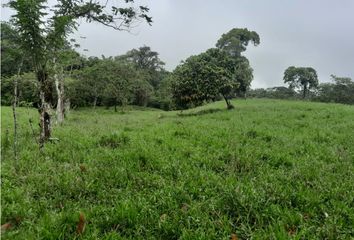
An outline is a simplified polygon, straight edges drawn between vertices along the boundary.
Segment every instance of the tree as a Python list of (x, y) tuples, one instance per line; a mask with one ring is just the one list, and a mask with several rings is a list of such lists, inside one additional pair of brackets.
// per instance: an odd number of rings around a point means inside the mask
[(294, 89), (298, 88), (302, 88), (303, 98), (306, 98), (307, 95), (309, 90), (312, 89), (316, 88), (318, 85), (318, 79), (316, 71), (313, 68), (309, 67), (297, 67), (291, 66), (286, 69), (284, 73), (284, 83), (288, 83), (290, 87)]
[(218, 99), (221, 94), (224, 98), (228, 109), (233, 108), (228, 98), (228, 95), (233, 88), (237, 87), (231, 79), (231, 74), (230, 69), (233, 63), (232, 61), (226, 53), (217, 49), (211, 49), (199, 55), (190, 57), (175, 69), (173, 73), (174, 77), (174, 80), (172, 84), (172, 95), (177, 107), (183, 109), (200, 105), (205, 101), (214, 101)]
[(223, 34), (216, 44), (216, 47), (230, 54), (230, 56), (235, 57), (240, 57), (242, 52), (244, 52), (250, 41), (251, 42), (256, 46), (259, 45), (260, 41), (259, 35), (254, 31), (250, 31), (246, 28), (240, 29), (242, 28), (234, 28), (225, 34)]
[(125, 55), (121, 56), (122, 57), (133, 63), (140, 69), (144, 69), (149, 70), (158, 71), (162, 70), (165, 63), (159, 59), (158, 52), (152, 51), (150, 47), (146, 46), (144, 46), (137, 49), (133, 49), (127, 52)]
[(162, 109), (166, 111), (169, 110), (173, 109), (174, 105), (173, 104), (172, 89), (172, 85), (174, 81), (174, 75), (166, 71), (161, 81), (157, 90), (156, 90), (152, 100), (150, 100), (149, 105), (149, 106)]
[[(66, 42), (64, 46), (60, 50), (56, 50), (55, 54), (52, 59), (52, 64), (50, 64), (50, 74), (53, 78), (55, 84), (56, 92), (56, 111), (57, 123), (61, 124), (64, 120), (66, 108), (70, 106), (70, 99), (66, 97), (65, 90), (65, 78), (71, 77), (74, 68), (80, 68), (82, 64), (82, 59), (79, 53), (76, 52), (70, 44), (76, 42), (72, 39), (71, 42), (72, 43)], [(74, 44), (74, 47), (77, 47), (77, 44)]]
[(347, 77), (338, 77), (334, 75), (331, 75), (331, 76), (335, 83), (334, 90), (333, 88), (335, 95), (335, 102), (342, 103), (350, 104), (354, 104), (354, 83), (351, 78)]
[(102, 98), (105, 87), (106, 82), (104, 82), (101, 76), (105, 76), (105, 72), (102, 68), (101, 60), (98, 64), (93, 65), (90, 67), (86, 67), (78, 71), (74, 71), (73, 76), (74, 80), (69, 83), (71, 86), (69, 91), (69, 95), (71, 100), (74, 105), (79, 106), (86, 106), (91, 105), (94, 109), (98, 104), (98, 103)]
[(157, 89), (160, 82), (164, 73), (164, 67), (165, 63), (159, 59), (159, 53), (151, 50), (151, 48), (147, 46), (144, 46), (137, 49), (133, 49), (129, 51), (123, 56), (116, 57), (117, 59), (126, 60), (134, 64), (137, 69), (145, 73), (147, 79), (152, 86)]
[(145, 79), (143, 74), (139, 72), (138, 72), (136, 77), (132, 80), (132, 89), (133, 95), (132, 104), (140, 106), (147, 106), (148, 103), (150, 99), (153, 94), (153, 88), (150, 83), (146, 80)]
[(253, 77), (253, 70), (251, 67), (247, 58), (243, 56), (242, 56), (235, 59), (234, 74), (233, 78), (235, 82), (239, 84), (239, 86), (235, 91), (237, 95), (240, 95), (246, 98), (246, 94), (251, 84)]
[(216, 42), (216, 47), (225, 52), (233, 59), (234, 63), (234, 67), (232, 71), (233, 76), (233, 80), (239, 84), (239, 87), (236, 92), (237, 93), (246, 97), (246, 93), (250, 85), (253, 78), (253, 70), (250, 66), (249, 62), (247, 58), (241, 55), (246, 49), (249, 43), (252, 42), (256, 47), (260, 42), (260, 38), (258, 34), (254, 31), (250, 31), (246, 28), (234, 28), (227, 33), (222, 35), (220, 39)]
[(294, 89), (281, 86), (277, 87), (273, 87), (265, 89), (262, 88), (250, 90), (249, 92), (249, 96), (251, 97), (260, 98), (266, 98), (285, 99), (293, 99), (297, 97), (296, 93), (294, 90)]
[[(33, 1), (23, 0), (11, 0), (8, 5), (16, 12), (11, 19), (20, 35), (21, 47), (31, 58), (31, 62), (39, 83), (41, 104), (39, 109), (41, 130), (40, 137), (40, 147), (42, 148), (45, 141), (49, 139), (51, 134), (50, 124), (51, 126), (50, 105), (52, 101), (53, 92), (51, 80), (48, 69), (48, 63), (55, 55), (56, 51), (62, 47), (68, 34), (75, 29), (78, 24), (78, 20), (82, 18), (89, 22), (95, 21), (118, 30), (128, 29), (135, 20), (142, 19), (146, 21), (150, 24), (152, 20), (146, 13), (150, 10), (142, 5), (137, 8), (127, 7), (112, 6), (109, 13), (108, 8), (107, 1), (104, 5), (99, 2), (86, 0), (58, 0), (53, 10), (53, 14), (50, 18), (47, 11), (48, 7), (45, 0), (37, 0)], [(135, 0), (128, 0), (124, 3), (130, 3)]]
[(17, 88), (18, 94), (18, 102), (20, 106), (24, 104), (25, 105), (31, 105), (36, 106), (39, 104), (38, 97), (39, 92), (38, 91), (38, 83), (36, 80), (36, 76), (32, 72), (28, 73), (22, 73), (19, 78), (16, 74), (11, 77), (1, 77), (1, 105), (10, 105), (13, 101), (13, 95), (14, 83), (17, 77), (18, 81), (17, 85), (18, 84)]
[(315, 98), (315, 100), (317, 100), (325, 102), (332, 102), (348, 104), (354, 104), (354, 83), (351, 78), (347, 77), (338, 77), (334, 75), (330, 75), (334, 83), (323, 83), (319, 85), (318, 90), (318, 94)]
[(22, 62), (21, 72), (28, 72), (31, 70), (31, 66), (29, 62), (29, 58), (23, 54), (23, 52), (20, 47), (20, 36), (19, 34), (10, 23), (5, 22), (1, 22), (1, 77), (9, 77), (13, 76), (17, 74), (20, 63)]
[(107, 106), (114, 106), (115, 111), (117, 111), (117, 106), (119, 105), (123, 107), (123, 108), (130, 103), (133, 97), (133, 81), (138, 77), (137, 73), (132, 65), (128, 63), (124, 63), (120, 61), (115, 61), (111, 59), (107, 59), (102, 61), (100, 65), (99, 65), (101, 73), (98, 80), (104, 82), (105, 84), (103, 99), (103, 100)]

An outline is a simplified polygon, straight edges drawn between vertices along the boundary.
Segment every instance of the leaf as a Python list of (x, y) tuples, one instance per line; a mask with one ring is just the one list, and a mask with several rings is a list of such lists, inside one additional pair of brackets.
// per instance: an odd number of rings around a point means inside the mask
[(83, 231), (84, 233), (86, 223), (85, 218), (83, 213), (80, 213), (79, 221), (77, 227), (77, 232), (79, 235), (83, 234)]

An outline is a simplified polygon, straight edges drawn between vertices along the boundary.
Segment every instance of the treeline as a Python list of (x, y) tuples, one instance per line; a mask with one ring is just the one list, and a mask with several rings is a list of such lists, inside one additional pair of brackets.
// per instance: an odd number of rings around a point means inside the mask
[[(52, 94), (50, 102), (53, 108), (56, 107), (58, 91), (55, 91), (56, 87), (54, 76), (64, 79), (65, 103), (73, 107), (105, 106), (110, 107), (125, 106), (131, 104), (142, 106), (149, 106), (167, 110), (171, 108), (168, 90), (168, 84), (170, 73), (164, 69), (165, 62), (161, 61), (157, 52), (151, 50), (147, 45), (127, 52), (126, 54), (114, 57), (92, 57), (86, 58), (79, 54), (75, 49), (76, 44), (71, 44), (67, 42), (65, 48), (62, 49), (57, 57), (55, 66), (51, 65), (50, 72), (51, 76), (49, 87)], [(36, 74), (31, 71), (30, 59), (24, 58), (16, 44), (17, 34), (8, 23), (1, 23), (1, 50), (2, 54), (1, 63), (2, 83), (1, 94), (1, 105), (11, 105), (13, 100), (14, 79), (18, 77), (18, 96), (20, 105), (31, 105), (37, 108), (40, 104), (39, 93), (39, 85)], [(20, 76), (17, 75), (20, 70)]]
[(138, 105), (158, 108), (166, 110), (177, 109), (184, 109), (197, 106), (210, 101), (225, 99), (228, 108), (232, 108), (229, 99), (238, 96), (245, 96), (253, 77), (252, 69), (247, 58), (241, 55), (246, 49), (249, 42), (259, 45), (259, 37), (257, 33), (243, 29), (233, 29), (227, 33), (222, 35), (216, 44), (216, 48), (212, 48), (196, 56), (192, 56), (184, 61), (171, 73), (164, 69), (165, 63), (159, 58), (159, 54), (146, 46), (131, 50), (122, 55), (113, 57), (83, 57), (75, 50), (78, 46), (74, 40), (65, 41), (61, 48), (56, 50), (53, 56), (47, 58), (51, 60), (46, 63), (45, 89), (37, 73), (32, 72), (31, 59), (26, 57), (20, 49), (18, 32), (9, 23), (2, 23), (2, 30), (1, 34), (2, 46), (2, 94), (1, 105), (10, 105), (13, 101), (13, 84), (17, 78), (18, 97), (20, 105), (39, 107), (41, 103), (39, 96), (41, 89), (46, 96), (46, 101), (51, 105), (52, 109), (57, 108), (60, 103), (65, 106), (78, 107), (100, 106), (113, 107), (117, 111), (117, 106)]
[[(332, 82), (321, 83), (312, 90), (308, 92), (307, 99), (314, 101), (322, 102), (335, 103), (350, 104), (354, 104), (354, 82), (351, 78), (345, 77), (338, 77), (334, 75), (331, 75)], [(262, 98), (285, 99), (303, 99), (303, 91), (298, 91), (294, 88), (290, 87), (278, 86), (280, 87), (265, 88), (249, 89), (248, 93), (248, 97), (255, 98)]]
[[(235, 28), (225, 34), (217, 41), (216, 48), (212, 48), (198, 55), (189, 57), (184, 61), (172, 72), (168, 72), (164, 67), (165, 63), (159, 58), (159, 54), (147, 46), (133, 49), (122, 55), (113, 57), (84, 57), (75, 50), (79, 47), (74, 40), (67, 40), (48, 68), (49, 81), (48, 88), (50, 103), (54, 109), (58, 103), (58, 95), (61, 94), (63, 103), (66, 107), (94, 107), (98, 106), (113, 107), (116, 111), (118, 106), (124, 107), (128, 105), (148, 106), (165, 110), (190, 108), (211, 101), (225, 99), (228, 108), (232, 108), (229, 99), (239, 97), (289, 99), (308, 99), (316, 101), (354, 104), (354, 82), (349, 78), (338, 77), (332, 75), (333, 83), (318, 83), (317, 74), (315, 69), (290, 67), (284, 71), (284, 81), (290, 87), (276, 87), (264, 89), (249, 89), (253, 76), (253, 71), (247, 58), (242, 55), (250, 41), (257, 46), (260, 41), (257, 33), (244, 29)], [(38, 76), (32, 71), (31, 60), (22, 53), (18, 45), (19, 35), (9, 23), (1, 23), (1, 75), (1, 105), (11, 105), (13, 101), (14, 78), (18, 78), (18, 97), (20, 106), (29, 106), (40, 107)], [(63, 88), (60, 92), (56, 79), (61, 79)]]
[[(60, 74), (64, 75), (65, 97), (65, 101), (73, 107), (90, 107), (103, 106), (110, 107), (125, 106), (130, 104), (142, 106), (149, 106), (168, 110), (170, 107), (166, 85), (170, 73), (163, 68), (163, 62), (159, 61), (156, 65), (146, 66), (141, 66), (134, 60), (130, 58), (131, 54), (137, 52), (139, 57), (143, 58), (148, 54), (155, 56), (148, 61), (159, 60), (156, 52), (151, 51), (149, 47), (144, 46), (138, 49), (135, 49), (122, 56), (103, 58), (91, 57), (85, 58), (77, 54), (73, 65), (62, 66), (65, 70)], [(40, 103), (37, 78), (33, 72), (21, 73), (18, 83), (20, 105), (31, 105), (36, 106)], [(14, 78), (19, 77), (15, 75), (2, 77), (1, 100), (1, 105), (9, 105), (12, 103)], [(56, 91), (53, 91), (53, 95), (51, 103), (55, 108), (57, 98)], [(55, 90), (55, 81), (51, 81), (51, 88)]]

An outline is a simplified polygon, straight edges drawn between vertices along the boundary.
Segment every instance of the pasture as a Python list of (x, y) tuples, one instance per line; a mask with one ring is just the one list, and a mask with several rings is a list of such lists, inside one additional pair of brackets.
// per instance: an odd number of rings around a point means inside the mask
[[(233, 100), (235, 109), (227, 111), (224, 102), (218, 102), (182, 112), (168, 112), (152, 109), (132, 107), (127, 111), (115, 113), (112, 109), (83, 109), (71, 111), (63, 125), (53, 127), (53, 137), (60, 139), (46, 144), (43, 153), (39, 152), (37, 144), (29, 124), (29, 118), (33, 119), (34, 133), (38, 135), (38, 110), (23, 108), (18, 108), (19, 130), (19, 161), (15, 162), (12, 150), (13, 125), (11, 107), (1, 107), (1, 157), (1, 222), (12, 224), (0, 237), (4, 239), (231, 239), (325, 239), (353, 239), (354, 233), (354, 106), (282, 100)], [(85, 228), (81, 236), (77, 232), (80, 212), (85, 216)]]

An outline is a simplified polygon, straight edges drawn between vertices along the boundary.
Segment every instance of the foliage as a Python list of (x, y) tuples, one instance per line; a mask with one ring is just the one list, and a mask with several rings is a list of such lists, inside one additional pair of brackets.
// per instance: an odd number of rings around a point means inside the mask
[(248, 46), (249, 42), (252, 42), (255, 46), (259, 45), (260, 41), (260, 38), (258, 34), (254, 31), (250, 31), (246, 28), (241, 29), (239, 28), (234, 28), (225, 34), (223, 34), (216, 44), (216, 47), (226, 52), (231, 56), (236, 58), (241, 56), (241, 53), (245, 51), (247, 46)]
[(68, 96), (74, 106), (96, 106), (100, 105), (111, 106), (125, 106), (128, 104), (134, 104), (142, 106), (146, 106), (153, 92), (152, 87), (146, 79), (144, 72), (137, 70), (133, 64), (119, 58), (111, 58), (97, 59), (95, 63), (80, 70), (73, 73), (73, 79), (68, 88)]
[[(81, 211), (86, 217), (86, 227), (80, 238), (85, 239), (230, 239), (230, 234), (236, 234), (239, 239), (349, 239), (353, 236), (354, 212), (353, 202), (354, 176), (354, 136), (352, 132), (354, 110), (352, 106), (307, 102), (252, 99), (232, 102), (239, 107), (233, 111), (224, 111), (223, 102), (218, 102), (185, 112), (186, 116), (173, 112), (135, 108), (125, 114), (116, 114), (103, 108), (97, 109), (95, 114), (91, 109), (73, 110), (63, 126), (55, 128), (53, 134), (61, 141), (46, 145), (43, 153), (39, 153), (28, 124), (28, 117), (35, 118), (37, 111), (33, 109), (19, 108), (20, 159), (18, 172), (14, 170), (12, 151), (2, 151), (1, 172), (1, 224), (11, 222), (13, 227), (1, 235), (2, 239), (77, 239), (76, 229)], [(2, 120), (1, 137), (5, 137), (7, 129), (11, 140), (12, 130), (11, 108), (2, 106)], [(100, 139), (110, 136), (117, 132), (117, 139), (124, 135), (129, 137), (128, 144), (118, 139), (119, 148), (97, 147)], [(33, 125), (38, 132), (37, 120)]]
[(251, 82), (253, 79), (253, 71), (247, 58), (242, 56), (242, 57), (237, 58), (236, 61), (234, 71), (234, 81), (239, 84), (239, 86), (235, 91), (236, 95), (246, 97), (246, 94), (250, 88)]
[(174, 78), (173, 74), (167, 72), (164, 77), (161, 81), (159, 85), (159, 87), (155, 92), (154, 96), (150, 100), (148, 106), (165, 110), (165, 111), (174, 109), (175, 107), (173, 101), (172, 90)]
[(325, 102), (332, 102), (350, 104), (354, 104), (354, 82), (350, 79), (352, 78), (342, 77), (338, 77), (334, 75), (331, 75), (332, 79), (335, 83), (323, 83), (318, 86), (318, 92), (316, 98), (315, 96), (315, 100)]
[(216, 101), (222, 94), (226, 98), (233, 88), (237, 87), (232, 80), (230, 69), (233, 63), (226, 53), (217, 49), (210, 49), (204, 53), (189, 58), (176, 68), (174, 72), (173, 71), (174, 79), (172, 86), (172, 96), (178, 108), (185, 109), (194, 106), (198, 106), (202, 104), (206, 101)]
[(131, 102), (134, 105), (143, 106), (147, 106), (154, 93), (154, 91), (153, 86), (148, 82), (150, 81), (146, 80), (144, 74), (140, 72), (138, 72), (138, 74), (132, 80), (132, 88), (131, 90), (133, 95), (132, 98), (133, 98)]
[[(19, 66), (21, 66), (21, 72), (29, 72), (31, 69), (31, 65), (29, 61), (28, 56), (24, 56), (23, 52), (20, 48), (20, 38), (19, 34), (13, 27), (10, 23), (1, 22), (1, 74), (2, 78), (5, 77), (10, 77), (18, 73)], [(21, 64), (22, 62), (22, 67)]]
[(124, 55), (119, 58), (121, 58), (125, 59), (133, 63), (137, 68), (142, 69), (154, 71), (158, 71), (163, 70), (163, 65), (164, 67), (165, 63), (159, 59), (158, 52), (152, 51), (150, 47), (146, 46), (144, 46), (137, 49), (133, 49), (129, 51)]
[(99, 81), (105, 82), (104, 95), (103, 100), (107, 106), (112, 106), (116, 107), (117, 105), (124, 106), (128, 105), (133, 97), (133, 80), (137, 79), (137, 75), (132, 65), (127, 64), (123, 64), (120, 62), (116, 62), (107, 60), (100, 64), (99, 67), (101, 72)]
[(260, 44), (260, 38), (258, 34), (254, 31), (250, 31), (246, 28), (242, 29), (238, 28), (234, 28), (227, 33), (222, 35), (216, 44), (216, 47), (224, 51), (233, 59), (234, 63), (234, 68), (232, 69), (233, 79), (239, 86), (234, 92), (238, 95), (246, 97), (246, 93), (250, 86), (251, 82), (253, 78), (253, 71), (247, 58), (241, 55), (245, 51), (250, 41), (256, 46)]
[(233, 108), (228, 99), (236, 93), (245, 95), (253, 77), (253, 69), (250, 67), (248, 59), (240, 54), (246, 50), (246, 48), (249, 42), (253, 42), (255, 46), (259, 44), (260, 40), (256, 32), (245, 29), (240, 29), (234, 28), (220, 38), (216, 45), (217, 49), (210, 49), (203, 53), (189, 58), (174, 70), (174, 79), (172, 87), (172, 97), (177, 107), (183, 109), (203, 104), (206, 101), (214, 101), (220, 98), (220, 94), (224, 97), (228, 108)]
[(116, 57), (117, 59), (121, 59), (125, 60), (134, 64), (137, 69), (144, 73), (146, 79), (156, 91), (162, 78), (165, 73), (163, 66), (166, 64), (160, 60), (158, 52), (152, 51), (150, 47), (144, 46), (137, 49), (133, 49), (129, 51), (124, 55)]
[(264, 89), (263, 88), (257, 89), (253, 89), (249, 90), (248, 96), (250, 97), (259, 98), (266, 98), (285, 99), (298, 99), (299, 97), (295, 90), (291, 88), (283, 87), (272, 87), (274, 88), (270, 88)]
[[(39, 103), (38, 98), (38, 83), (36, 77), (33, 73), (26, 73), (22, 74), (18, 80), (18, 102), (22, 105), (27, 105), (38, 106)], [(1, 105), (10, 105), (13, 101), (14, 78), (18, 76), (15, 75), (11, 77), (1, 77)]]
[(288, 83), (290, 87), (295, 89), (297, 88), (301, 88), (303, 93), (303, 98), (306, 98), (310, 89), (315, 89), (318, 85), (318, 80), (317, 73), (313, 68), (309, 67), (298, 67), (290, 66), (285, 70), (284, 75), (284, 83)]

